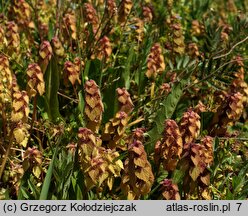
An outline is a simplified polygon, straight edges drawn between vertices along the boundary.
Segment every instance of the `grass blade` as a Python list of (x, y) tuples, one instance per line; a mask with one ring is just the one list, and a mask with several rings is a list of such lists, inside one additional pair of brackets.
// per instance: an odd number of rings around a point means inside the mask
[(51, 182), (52, 175), (54, 166), (54, 162), (58, 153), (58, 151), (59, 147), (58, 149), (60, 143), (61, 137), (60, 137), (57, 143), (56, 148), (54, 152), (53, 157), (50, 164), (44, 181), (41, 192), (39, 199), (42, 200), (46, 200), (48, 197), (49, 189)]

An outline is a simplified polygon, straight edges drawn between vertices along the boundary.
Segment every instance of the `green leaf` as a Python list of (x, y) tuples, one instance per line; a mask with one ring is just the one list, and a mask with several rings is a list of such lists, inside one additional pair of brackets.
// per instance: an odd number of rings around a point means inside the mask
[(48, 113), (49, 119), (53, 122), (57, 122), (63, 117), (60, 115), (59, 108), (58, 94), (59, 84), (59, 74), (58, 65), (56, 57), (52, 57), (50, 62), (45, 73), (45, 77), (46, 91), (45, 95), (46, 107), (46, 112)]
[(54, 31), (55, 29), (53, 24), (51, 20), (49, 20), (49, 27), (48, 36), (48, 40), (51, 41), (53, 37), (55, 34), (54, 35), (55, 32)]
[(185, 171), (176, 169), (173, 173), (172, 178), (174, 183), (178, 184), (178, 183), (182, 182), (184, 177), (186, 173)]
[(225, 196), (226, 200), (233, 200), (234, 199), (234, 195), (232, 193), (229, 189), (229, 187), (226, 188), (227, 192), (226, 193), (226, 198)]
[(208, 129), (210, 124), (212, 121), (214, 114), (213, 112), (203, 112), (199, 115), (201, 115), (201, 125), (202, 129), (201, 129), (202, 131)]
[(116, 90), (119, 86), (120, 80), (114, 82), (113, 81), (109, 81), (109, 84), (102, 92), (104, 107), (105, 110), (103, 116), (103, 123), (105, 123), (111, 118), (112, 118), (117, 111), (118, 109), (118, 102), (116, 94)]
[(183, 68), (187, 68), (186, 67), (188, 64), (190, 60), (190, 57), (189, 56), (185, 56), (183, 63)]
[(28, 188), (27, 190), (28, 186), (27, 184), (29, 177), (30, 179), (30, 172), (28, 171), (26, 171), (23, 176), (21, 180), (20, 187), (19, 185), (19, 190), (17, 199), (20, 200), (24, 199), (24, 198), (28, 199), (30, 198), (28, 194), (27, 195)]
[(39, 190), (38, 189), (34, 184), (31, 179), (28, 179), (28, 183), (30, 190), (31, 188), (32, 194), (33, 192), (34, 199), (38, 199), (40, 194)]
[(83, 182), (82, 175), (81, 177), (80, 172), (74, 172), (74, 174), (71, 178), (71, 184), (73, 191), (73, 196), (72, 198), (74, 199), (81, 200), (83, 199), (83, 195), (81, 187)]
[(132, 47), (129, 49), (127, 60), (125, 64), (125, 68), (122, 74), (122, 78), (124, 82), (124, 84), (127, 90), (128, 88), (129, 90), (130, 84), (130, 70), (132, 61), (135, 53), (134, 50), (134, 46), (130, 46)]
[(78, 94), (79, 98), (78, 108), (82, 115), (84, 112), (85, 102), (83, 96), (82, 90), (80, 90)]
[(91, 79), (95, 81), (99, 86), (100, 87), (101, 87), (102, 71), (102, 62), (98, 59), (93, 59), (95, 60), (87, 61), (84, 75), (89, 79)]
[(92, 61), (88, 60), (85, 65), (85, 68), (82, 74), (82, 80), (87, 80), (88, 78), (90, 68), (91, 62)]
[(207, 72), (210, 74), (213, 69), (213, 58), (210, 58), (210, 59), (207, 66)]
[(20, 192), (21, 196), (22, 196), (26, 199), (30, 199), (30, 197), (28, 193), (26, 188), (22, 187), (20, 187)]
[(165, 179), (166, 179), (168, 175), (168, 171), (163, 170), (160, 174), (156, 179), (157, 182), (159, 183)]
[(176, 59), (177, 66), (176, 64), (177, 71), (178, 70), (180, 69), (183, 62), (184, 58), (180, 56), (181, 57), (177, 56)]
[(199, 177), (200, 173), (200, 168), (197, 166), (193, 168), (189, 173), (189, 174), (191, 177), (193, 181), (197, 181), (195, 180)]
[[(144, 45), (141, 51), (137, 57), (137, 62), (139, 65), (138, 69), (135, 72), (135, 76), (134, 80), (138, 87), (138, 97), (142, 94), (144, 93), (146, 85), (148, 80), (145, 74), (147, 69), (147, 56), (149, 55), (151, 46), (152, 46), (153, 41), (151, 37), (150, 38), (149, 36), (145, 38)], [(150, 30), (151, 32), (151, 29), (147, 30), (149, 31)]]
[(232, 186), (234, 193), (234, 194), (238, 194), (243, 187), (244, 187), (245, 181), (244, 182), (245, 178), (238, 176), (233, 176), (232, 181)]
[(152, 152), (154, 148), (154, 146), (156, 142), (161, 136), (161, 134), (164, 128), (164, 121), (167, 119), (171, 118), (175, 110), (180, 99), (183, 94), (183, 90), (186, 84), (187, 84), (188, 78), (182, 80), (174, 86), (173, 87), (171, 93), (162, 101), (162, 105), (160, 109), (157, 112), (157, 114), (154, 121), (155, 123), (152, 129), (148, 132), (148, 136), (150, 137), (150, 141), (146, 147), (148, 152)]
[(59, 148), (60, 140), (61, 142), (61, 137), (59, 137), (57, 143), (53, 156), (48, 169), (44, 182), (42, 188), (41, 193), (39, 199), (42, 200), (46, 200), (48, 198), (49, 190), (51, 182), (51, 180), (53, 172), (55, 160), (57, 156)]

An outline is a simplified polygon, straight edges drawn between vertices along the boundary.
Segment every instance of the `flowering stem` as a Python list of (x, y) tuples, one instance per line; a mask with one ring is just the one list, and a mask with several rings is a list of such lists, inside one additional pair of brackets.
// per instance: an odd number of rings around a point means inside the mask
[(1, 165), (0, 172), (0, 179), (1, 181), (2, 177), (5, 167), (6, 163), (12, 147), (14, 135), (13, 137), (13, 128), (10, 133), (10, 137), (9, 144), (6, 151), (4, 158)]

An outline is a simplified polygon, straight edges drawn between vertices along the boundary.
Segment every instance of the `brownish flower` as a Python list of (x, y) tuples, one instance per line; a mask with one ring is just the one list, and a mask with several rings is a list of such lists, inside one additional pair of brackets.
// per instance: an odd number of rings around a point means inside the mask
[(174, 3), (174, 0), (167, 0), (167, 4), (169, 8), (172, 8)]
[(244, 67), (243, 58), (239, 56), (237, 56), (233, 59), (237, 62), (234, 63), (236, 64), (238, 68), (235, 72), (234, 74), (235, 78), (232, 82), (231, 87), (231, 91), (234, 92), (240, 92), (243, 96), (243, 102), (244, 108), (248, 103), (248, 85), (246, 81), (245, 82), (245, 77), (244, 73), (245, 73)]
[(120, 172), (123, 168), (123, 164), (122, 164), (121, 160), (117, 159), (119, 157), (119, 153), (113, 150), (106, 149), (101, 146), (101, 140), (94, 135), (92, 131), (86, 128), (80, 128), (78, 133), (79, 141), (78, 145), (79, 149), (80, 160), (81, 168), (85, 175), (85, 183), (88, 190), (89, 190), (95, 186), (100, 188), (103, 183), (108, 186), (111, 191), (115, 178), (120, 176)]
[(39, 95), (43, 95), (45, 91), (45, 85), (43, 77), (43, 74), (38, 64), (34, 63), (29, 65), (27, 70), (28, 80), (28, 84), (27, 82), (28, 88), (28, 92), (30, 97), (35, 96), (37, 93), (38, 91)]
[(202, 182), (207, 187), (210, 183), (210, 176), (209, 172), (206, 168), (212, 164), (213, 162), (213, 146), (212, 148), (213, 142), (213, 138), (209, 136), (207, 136), (202, 139), (200, 144), (196, 143), (187, 143), (183, 148), (187, 151), (188, 157), (190, 161), (190, 165), (189, 174), (193, 181), (196, 181), (197, 179)]
[(153, 45), (150, 51), (150, 53), (147, 60), (147, 69), (146, 76), (150, 79), (155, 79), (157, 75), (162, 73), (165, 69), (165, 65), (164, 58), (162, 52), (162, 48), (161, 50), (160, 44), (157, 43)]
[(160, 92), (160, 95), (166, 96), (167, 95), (171, 92), (171, 88), (169, 83), (163, 83), (160, 87), (159, 94)]
[(90, 81), (86, 81), (85, 86), (85, 110), (84, 110), (88, 120), (87, 127), (91, 129), (92, 131), (97, 132), (101, 123), (102, 118), (102, 114), (104, 110), (104, 108), (101, 97), (98, 85), (96, 84), (94, 80), (88, 80)]
[(117, 8), (115, 0), (107, 0), (106, 3), (108, 16), (112, 18), (112, 19), (116, 19), (117, 13)]
[(34, 27), (34, 23), (31, 20), (31, 8), (28, 3), (24, 0), (14, 0), (13, 3), (10, 8), (10, 13), (13, 17), (16, 23), (20, 26), (22, 30), (24, 30), (29, 27)]
[(82, 60), (78, 57), (77, 56), (74, 60), (75, 69), (79, 75), (80, 73), (81, 72), (79, 71), (84, 70), (85, 64), (83, 60)]
[(144, 148), (143, 143), (143, 136), (144, 130), (139, 128), (134, 131), (132, 136), (128, 144), (128, 157), (124, 164), (124, 174), (122, 177), (121, 188), (126, 197), (130, 200), (139, 199), (141, 195), (145, 195), (149, 193), (151, 189), (152, 185), (154, 181), (154, 176), (152, 172), (151, 165), (147, 159), (147, 155)]
[(31, 168), (33, 173), (38, 179), (42, 171), (41, 165), (42, 161), (42, 154), (36, 147), (30, 148), (30, 147), (25, 151), (24, 155), (24, 159), (23, 164), (24, 171), (26, 171)]
[[(106, 36), (104, 36), (104, 37), (100, 39), (98, 43), (98, 47), (96, 51), (96, 57), (100, 60), (108, 61), (110, 56), (111, 56), (112, 52), (112, 48), (109, 38)], [(93, 58), (95, 58), (94, 54), (92, 57)]]
[(66, 61), (64, 64), (64, 80), (67, 85), (68, 81), (69, 80), (73, 86), (77, 81), (80, 85), (81, 83), (80, 76), (79, 72), (81, 71), (78, 71), (75, 64), (70, 61)]
[(76, 144), (73, 142), (69, 143), (66, 147), (67, 148), (69, 153), (73, 155), (75, 154), (77, 148), (77, 144)]
[(218, 104), (219, 104), (216, 113), (215, 113), (211, 124), (209, 128), (211, 135), (213, 136), (217, 135), (222, 136), (227, 136), (231, 135), (227, 133), (227, 127), (231, 125), (240, 118), (244, 110), (244, 100), (243, 102), (244, 95), (239, 92), (232, 92), (233, 89), (230, 89), (230, 93), (224, 92), (224, 91), (220, 93), (216, 96)]
[(21, 182), (24, 172), (24, 170), (21, 164), (19, 164), (19, 161), (14, 161), (16, 162), (11, 161), (10, 164), (10, 170), (8, 182), (9, 182), (13, 185), (17, 195), (20, 189), (20, 186)]
[(21, 121), (19, 121), (16, 125), (15, 123), (15, 127), (13, 131), (13, 135), (15, 139), (16, 143), (24, 147), (26, 147), (28, 141), (29, 135), (28, 131), (29, 127), (29, 125), (25, 123), (24, 123)]
[(75, 40), (77, 39), (76, 22), (76, 16), (73, 12), (70, 12), (66, 13), (63, 19), (64, 24), (63, 29), (64, 27), (64, 34), (65, 34), (67, 38), (71, 38), (71, 39)]
[(102, 140), (110, 142), (108, 144), (109, 149), (110, 148), (114, 148), (119, 147), (117, 148), (125, 149), (125, 145), (124, 147), (120, 140), (122, 139), (125, 133), (126, 127), (128, 123), (129, 119), (129, 116), (124, 112), (123, 111), (119, 111), (115, 116), (114, 118), (110, 119), (108, 123), (106, 123), (104, 131), (102, 136)]
[(193, 142), (199, 135), (200, 131), (200, 125), (201, 127), (200, 120), (200, 116), (195, 112), (191, 109), (188, 109), (188, 111), (184, 113), (179, 125), (179, 128), (182, 135), (183, 141), (184, 144)]
[(87, 146), (92, 147), (96, 146), (100, 146), (101, 144), (101, 140), (99, 138), (95, 137), (94, 133), (89, 129), (87, 128), (79, 128), (78, 135), (79, 141), (79, 145), (87, 144)]
[(16, 76), (13, 74), (12, 77), (13, 75), (12, 80), (12, 91), (15, 92), (19, 91), (19, 85), (18, 85)]
[(12, 108), (11, 119), (13, 122), (17, 122), (21, 121), (23, 122), (27, 122), (28, 117), (29, 113), (29, 99), (28, 95), (26, 91), (18, 91), (13, 93), (13, 101)]
[[(178, 162), (181, 157), (183, 146), (182, 138), (177, 123), (173, 120), (169, 119), (165, 121), (165, 127), (163, 137), (160, 143), (158, 142), (156, 146), (155, 154), (155, 161), (157, 161), (157, 165), (159, 168), (159, 157), (161, 161), (165, 170), (171, 171), (175, 170)], [(159, 155), (156, 154), (157, 152)]]
[(193, 20), (192, 22), (191, 33), (192, 35), (199, 36), (203, 34), (204, 32), (204, 26), (197, 20)]
[(232, 95), (230, 95), (229, 102), (229, 107), (226, 112), (227, 116), (229, 119), (234, 121), (239, 119), (243, 111), (243, 95), (241, 93), (237, 92)]
[(53, 51), (57, 56), (62, 57), (64, 56), (64, 48), (58, 37), (57, 38), (56, 36), (52, 38), (52, 41)]
[(2, 48), (6, 47), (7, 43), (7, 41), (5, 37), (5, 31), (3, 27), (1, 25), (0, 28), (0, 49), (4, 49)]
[(42, 163), (42, 154), (36, 147), (30, 148), (30, 147), (25, 151), (24, 156), (24, 161), (27, 160), (28, 160), (29, 166), (32, 166), (36, 164), (39, 165)]
[(206, 136), (202, 138), (200, 142), (200, 144), (204, 146), (205, 149), (204, 150), (205, 163), (208, 165), (212, 165), (213, 161), (213, 138), (210, 136)]
[(163, 197), (167, 200), (180, 200), (180, 196), (179, 191), (177, 184), (174, 184), (171, 179), (164, 179), (161, 183), (162, 187), (162, 189), (161, 187)]
[(169, 22), (170, 24), (170, 25), (172, 36), (173, 52), (177, 54), (184, 54), (185, 50), (185, 46), (184, 41), (183, 31), (180, 20), (179, 15), (172, 15)]
[(45, 72), (50, 60), (51, 60), (52, 54), (53, 54), (51, 45), (50, 45), (49, 41), (43, 41), (40, 46), (40, 48), (39, 52), (40, 58), (39, 65), (43, 73), (45, 73)]
[(130, 95), (126, 89), (124, 88), (120, 89), (122, 88), (117, 88), (116, 93), (117, 91), (119, 104), (120, 108), (120, 111), (124, 111), (125, 113), (130, 114), (134, 107), (133, 103), (130, 97)]
[(188, 46), (188, 52), (190, 56), (194, 58), (200, 56), (200, 53), (198, 47), (196, 43), (190, 43)]
[(122, 0), (120, 4), (119, 10), (118, 13), (118, 21), (122, 24), (124, 24), (127, 20), (128, 16), (130, 13), (133, 5), (132, 0)]
[(201, 101), (198, 101), (198, 104), (194, 107), (194, 111), (198, 114), (200, 114), (202, 112), (206, 112), (207, 110), (206, 104), (205, 106)]
[(6, 35), (8, 50), (8, 54), (12, 56), (12, 57), (16, 57), (20, 50), (20, 39), (18, 31), (18, 26), (14, 23), (16, 22), (10, 21), (12, 22), (7, 22), (6, 32), (5, 37)]
[(12, 83), (13, 77), (9, 67), (9, 61), (7, 57), (1, 54), (0, 55), (0, 72), (1, 70), (0, 77), (0, 108), (2, 103), (10, 103), (11, 101)]
[(84, 3), (84, 15), (85, 21), (87, 24), (91, 24), (93, 28), (93, 31), (95, 34), (98, 28), (99, 22), (96, 10), (95, 9), (91, 3)]
[(151, 7), (147, 6), (143, 6), (142, 10), (143, 12), (144, 21), (147, 22), (151, 22), (153, 18), (153, 13)]

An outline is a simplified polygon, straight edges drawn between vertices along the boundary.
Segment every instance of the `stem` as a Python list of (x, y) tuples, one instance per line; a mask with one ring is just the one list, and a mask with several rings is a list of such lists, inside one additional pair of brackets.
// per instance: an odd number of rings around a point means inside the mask
[(13, 137), (13, 130), (12, 128), (10, 135), (10, 139), (9, 144), (4, 157), (3, 161), (1, 165), (0, 172), (0, 180), (2, 179), (2, 175), (4, 171), (6, 163), (10, 153), (12, 147), (14, 135)]
[(153, 80), (151, 87), (151, 93), (150, 97), (153, 98), (154, 96), (155, 86), (155, 82)]
[(218, 56), (214, 57), (213, 59), (215, 60), (221, 58), (222, 58), (229, 55), (230, 53), (231, 55), (231, 53), (235, 48), (236, 47), (241, 44), (247, 40), (248, 40), (248, 35), (247, 37), (235, 44), (230, 50), (228, 50), (230, 51), (225, 54)]
[(56, 17), (55, 32), (55, 36), (58, 36), (58, 30), (60, 26), (60, 13), (59, 13), (61, 6), (61, 1), (59, 0), (57, 0), (56, 5)]
[(99, 89), (101, 89), (102, 85), (102, 81), (103, 73), (104, 63), (107, 61), (105, 57), (104, 56), (103, 60), (100, 65), (100, 76), (99, 85)]
[(2, 51), (0, 49), (0, 53), (7, 57), (9, 60), (9, 61), (13, 61), (19, 66), (22, 68), (24, 68), (24, 66), (17, 62), (18, 61), (8, 55)]
[(33, 128), (34, 122), (36, 118), (37, 106), (37, 93), (34, 98), (33, 105), (33, 111), (31, 123), (30, 134), (28, 142), (29, 143), (31, 136)]
[(2, 115), (3, 127), (3, 136), (4, 140), (6, 140), (7, 132), (7, 120), (5, 110), (5, 104), (3, 103), (2, 111)]
[(78, 94), (76, 89), (74, 85), (73, 86), (74, 93), (77, 99), (77, 101), (79, 101)]
[[(185, 90), (187, 90), (194, 86), (203, 82), (211, 78), (215, 78), (218, 74), (219, 76), (219, 71), (217, 70), (219, 70), (227, 65), (231, 63), (237, 62), (237, 60), (232, 60), (230, 61), (225, 63), (211, 73), (207, 76), (201, 80), (200, 80), (197, 82), (190, 85), (185, 88)], [(248, 59), (248, 58), (244, 58), (243, 61), (247, 61)]]
[(84, 80), (84, 76), (82, 74), (83, 71), (81, 70), (83, 70), (81, 62), (82, 60), (82, 54), (80, 42), (81, 41), (83, 41), (83, 37), (82, 40), (81, 39), (81, 35), (83, 34), (79, 34), (81, 31), (81, 24), (80, 22), (82, 18), (82, 8), (80, 7), (82, 7), (80, 4), (79, 13), (79, 21), (77, 25), (77, 36), (76, 34), (77, 38), (78, 53), (80, 60), (80, 75), (82, 78), (82, 85), (83, 85), (85, 81)]
[(139, 123), (145, 120), (145, 119), (141, 117), (142, 118), (139, 118), (136, 120), (132, 122), (127, 125), (127, 128), (129, 128), (134, 125)]
[(63, 20), (64, 25), (67, 33), (68, 35), (68, 39), (69, 37), (71, 51), (73, 51), (72, 38), (70, 36), (70, 32), (66, 24), (65, 20)]
[(74, 103), (79, 103), (79, 100), (72, 98), (60, 92), (57, 93), (57, 94), (63, 97), (68, 99), (69, 100), (70, 100)]

